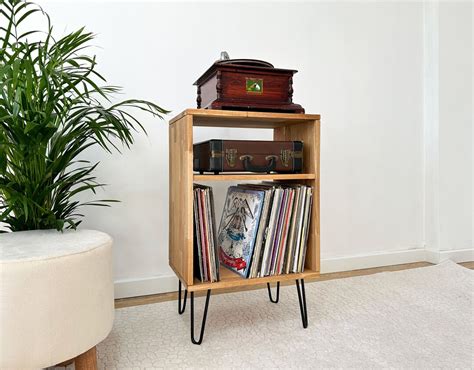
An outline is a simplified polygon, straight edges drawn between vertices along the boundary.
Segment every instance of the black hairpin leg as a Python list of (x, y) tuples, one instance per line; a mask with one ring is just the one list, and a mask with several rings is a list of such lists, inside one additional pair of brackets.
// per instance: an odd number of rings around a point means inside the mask
[(281, 282), (277, 282), (276, 297), (277, 298), (273, 299), (270, 286), (270, 283), (267, 283), (267, 287), (269, 296), (270, 302), (274, 303), (278, 303), (279, 299), (280, 283)]
[(304, 279), (301, 279), (301, 292), (300, 289), (299, 280), (296, 280), (296, 285), (297, 289), (300, 308), (303, 327), (307, 328), (308, 324), (308, 320), (307, 309), (305, 292), (304, 283)]
[(202, 343), (203, 337), (206, 321), (209, 302), (209, 300), (211, 291), (210, 288), (207, 292), (206, 300), (204, 310), (202, 322), (199, 339), (196, 341), (194, 337), (194, 292), (191, 292), (191, 340), (193, 344), (199, 345)]
[(178, 304), (178, 312), (180, 315), (184, 313), (185, 312), (187, 296), (187, 289), (185, 289), (184, 297), (184, 301), (183, 305), (181, 304), (182, 300), (181, 301), (182, 291), (182, 284), (180, 280), (179, 281), (179, 285)]

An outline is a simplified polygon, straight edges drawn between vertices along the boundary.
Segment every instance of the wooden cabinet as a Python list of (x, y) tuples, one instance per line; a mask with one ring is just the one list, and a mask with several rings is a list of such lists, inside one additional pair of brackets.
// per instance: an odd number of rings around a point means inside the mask
[[(266, 283), (303, 279), (318, 276), (320, 269), (320, 227), (319, 198), (320, 170), (319, 166), (320, 148), (320, 115), (230, 111), (220, 110), (188, 109), (171, 120), (169, 128), (169, 190), (170, 194), (169, 213), (169, 264), (189, 292), (216, 289), (241, 287)], [(199, 281), (193, 278), (193, 182), (209, 182), (220, 181), (243, 182), (252, 180), (294, 182), (312, 186), (314, 190), (310, 231), (304, 272), (251, 279), (245, 279), (223, 267), (220, 270), (220, 281), (212, 283)], [(272, 129), (274, 140), (300, 140), (304, 142), (303, 165), (303, 172), (299, 174), (275, 174), (233, 173), (214, 175), (193, 173), (193, 128), (198, 126), (215, 127), (233, 127), (249, 129), (256, 128)]]

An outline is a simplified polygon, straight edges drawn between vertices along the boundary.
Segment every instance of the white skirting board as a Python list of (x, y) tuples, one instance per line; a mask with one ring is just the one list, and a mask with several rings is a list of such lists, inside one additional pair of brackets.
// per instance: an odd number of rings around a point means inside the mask
[(425, 250), (426, 254), (426, 261), (432, 263), (437, 264), (446, 260), (451, 260), (458, 263), (461, 262), (474, 261), (474, 248), (469, 249), (453, 250), (440, 251), (428, 250), (430, 249)]
[(149, 295), (177, 291), (178, 287), (178, 278), (174, 275), (163, 275), (147, 278), (117, 280), (114, 285), (115, 295), (115, 299)]
[[(321, 259), (321, 273), (339, 272), (369, 268), (419, 262), (439, 263), (445, 260), (450, 259), (456, 262), (474, 261), (474, 248), (469, 249), (445, 251), (437, 251), (421, 249), (413, 249), (389, 252), (385, 252), (362, 255), (350, 256), (334, 258)], [(177, 291), (178, 283), (176, 276), (172, 275), (163, 275), (148, 278), (130, 279), (119, 280), (115, 281), (115, 299), (122, 298), (141, 296)]]
[(424, 261), (425, 255), (425, 249), (410, 249), (406, 250), (389, 252), (376, 253), (361, 255), (348, 256), (335, 258), (321, 259), (321, 273), (329, 273), (346, 271), (394, 265)]

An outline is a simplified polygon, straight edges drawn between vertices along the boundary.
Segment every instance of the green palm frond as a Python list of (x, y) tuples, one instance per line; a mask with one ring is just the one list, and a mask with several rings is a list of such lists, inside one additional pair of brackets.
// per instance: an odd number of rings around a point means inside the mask
[[(108, 152), (119, 150), (121, 146), (129, 147), (134, 143), (133, 132), (145, 129), (132, 113), (135, 108), (161, 118), (169, 112), (152, 102), (132, 99), (112, 104), (113, 96), (121, 88), (107, 85), (103, 76), (96, 71), (97, 63), (95, 57), (84, 54), (95, 35), (82, 28), (55, 40), (49, 17), (39, 6), (25, 1), (13, 0), (0, 0), (0, 220), (12, 231), (35, 229), (50, 229), (77, 228), (83, 215), (77, 212), (80, 207), (89, 205), (100, 206), (108, 205), (112, 200), (95, 200), (88, 202), (77, 201), (77, 194), (88, 191), (94, 193), (102, 185), (93, 174), (98, 164), (78, 159), (87, 148), (98, 145)], [(22, 29), (25, 21), (36, 13), (46, 17), (47, 31)]]

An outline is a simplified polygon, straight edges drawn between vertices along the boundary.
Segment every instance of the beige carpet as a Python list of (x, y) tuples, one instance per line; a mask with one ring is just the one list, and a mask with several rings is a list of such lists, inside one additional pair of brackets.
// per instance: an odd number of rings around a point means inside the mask
[[(444, 368), (473, 368), (473, 310), (474, 272), (449, 261), (437, 266), (306, 284), (309, 319), (309, 329), (302, 329), (296, 286), (282, 287), (279, 304), (270, 304), (266, 290), (261, 290), (211, 296), (205, 335), (202, 346), (191, 345), (189, 334), (189, 300), (185, 315), (178, 315), (176, 301), (116, 310), (115, 327), (107, 339), (99, 345), (99, 367), (105, 369), (221, 368), (402, 368), (421, 369)], [(204, 298), (197, 298), (195, 307), (202, 309)], [(197, 320), (201, 319), (201, 312), (197, 311)]]

